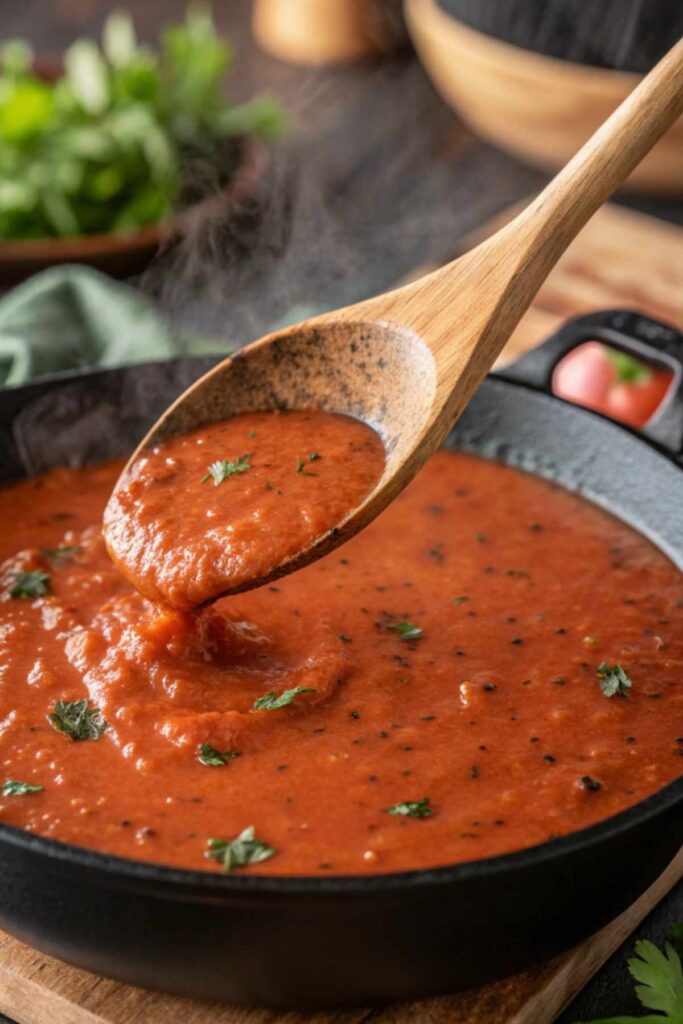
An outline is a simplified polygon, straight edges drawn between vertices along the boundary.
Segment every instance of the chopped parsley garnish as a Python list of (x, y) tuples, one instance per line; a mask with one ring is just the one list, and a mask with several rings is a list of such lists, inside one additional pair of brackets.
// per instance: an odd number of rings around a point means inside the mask
[(307, 457), (309, 461), (316, 461), (322, 458), (321, 454), (316, 452), (311, 452), (313, 453), (309, 453)]
[(107, 723), (104, 719), (100, 710), (96, 707), (90, 707), (87, 699), (70, 702), (66, 701), (58, 701), (55, 705), (52, 713), (48, 714), (48, 719), (53, 728), (68, 735), (73, 741), (98, 740), (107, 727)]
[(10, 592), (11, 598), (20, 598), (27, 599), (37, 597), (44, 596), (50, 593), (50, 575), (42, 571), (18, 571), (14, 575)]
[(408, 621), (403, 621), (398, 623), (387, 626), (388, 629), (397, 632), (400, 638), (407, 641), (418, 639), (423, 636), (423, 630), (419, 627)]
[(297, 474), (305, 476), (316, 476), (317, 474), (305, 469), (305, 461), (301, 457), (297, 456)]
[(628, 691), (632, 686), (632, 682), (627, 675), (623, 668), (619, 665), (610, 666), (606, 662), (602, 662), (597, 669), (597, 675), (600, 680), (600, 688), (602, 692), (606, 697), (611, 698), (615, 696), (625, 697), (628, 695)]
[(386, 812), (392, 815), (416, 818), (424, 818), (432, 816), (434, 812), (429, 797), (425, 797), (417, 801), (409, 801), (397, 803), (391, 807), (386, 808)]
[(291, 689), (285, 690), (278, 696), (274, 691), (270, 691), (257, 699), (253, 705), (253, 710), (276, 710), (291, 705), (296, 697), (300, 694), (304, 693), (315, 692), (315, 688), (297, 686)]
[(60, 568), (74, 558), (82, 549), (80, 545), (73, 545), (71, 546), (61, 546), (54, 548), (41, 548), (41, 555), (51, 563), (56, 568)]
[(255, 838), (255, 830), (253, 826), (248, 826), (233, 840), (208, 839), (208, 848), (204, 855), (208, 859), (215, 860), (222, 864), (225, 872), (229, 872), (237, 868), (264, 861), (275, 855), (276, 850), (269, 846), (264, 842)]
[(207, 766), (223, 766), (229, 763), (230, 760), (241, 756), (241, 753), (236, 751), (227, 751), (221, 752), (207, 743), (201, 743), (197, 757), (200, 763)]
[(463, 595), (453, 597), (451, 602), (453, 606), (458, 606), (468, 601), (468, 597)]
[(252, 468), (250, 463), (251, 453), (247, 453), (234, 460), (220, 460), (213, 463), (209, 466), (206, 474), (202, 479), (202, 483), (206, 482), (212, 478), (215, 486), (218, 486), (227, 479), (233, 475), (240, 474), (245, 472)]
[(648, 940), (641, 940), (635, 943), (635, 956), (627, 960), (628, 971), (636, 982), (635, 993), (645, 1010), (657, 1012), (640, 1017), (621, 1016), (593, 1021), (592, 1024), (659, 1024), (679, 1024), (683, 1019), (683, 970), (679, 953), (675, 947), (675, 930), (681, 926), (673, 925), (671, 929), (672, 942), (666, 942), (663, 951)]
[(34, 785), (20, 781), (7, 779), (2, 786), (2, 796), (22, 796), (28, 794), (40, 792), (45, 788), (41, 785)]

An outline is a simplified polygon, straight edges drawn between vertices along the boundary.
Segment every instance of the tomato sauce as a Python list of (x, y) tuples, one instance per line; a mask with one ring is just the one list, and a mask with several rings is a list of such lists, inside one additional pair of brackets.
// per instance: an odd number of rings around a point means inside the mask
[(368, 494), (384, 470), (384, 443), (370, 427), (350, 417), (316, 411), (247, 413), (169, 440), (143, 453), (135, 462), (124, 487), (117, 488), (105, 510), (105, 536), (109, 551), (121, 571), (149, 598), (186, 611), (271, 573), (276, 567), (333, 528)]
[[(481, 858), (537, 844), (591, 824), (628, 807), (680, 775), (683, 732), (683, 579), (674, 566), (646, 540), (594, 506), (544, 481), (473, 456), (440, 451), (398, 499), (367, 529), (333, 554), (274, 584), (227, 598), (198, 613), (186, 614), (152, 605), (125, 581), (107, 555), (99, 523), (120, 464), (77, 470), (60, 469), (0, 491), (0, 778), (44, 788), (0, 797), (0, 820), (35, 833), (140, 860), (218, 871), (226, 864), (216, 840), (232, 840), (252, 825), (230, 865), (248, 873), (281, 875), (388, 872)], [(87, 700), (100, 715), (78, 743), (53, 725), (65, 719), (57, 703)], [(228, 458), (250, 450), (249, 443), (230, 447)], [(246, 849), (252, 862), (239, 867)]]

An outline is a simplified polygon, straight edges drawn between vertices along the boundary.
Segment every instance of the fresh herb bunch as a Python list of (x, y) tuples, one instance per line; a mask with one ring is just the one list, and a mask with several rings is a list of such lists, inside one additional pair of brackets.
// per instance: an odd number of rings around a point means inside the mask
[(0, 239), (23, 239), (50, 236), (66, 237), (102, 232), (124, 232), (161, 221), (180, 196), (183, 162), (188, 153), (206, 152), (223, 138), (250, 133), (272, 135), (281, 130), (285, 121), (275, 101), (263, 95), (242, 106), (231, 106), (223, 94), (223, 81), (232, 59), (230, 49), (217, 35), (209, 9), (190, 6), (184, 24), (168, 27), (160, 37), (158, 51), (137, 43), (131, 18), (126, 12), (111, 13), (105, 24), (100, 46), (92, 39), (76, 40), (65, 53), (63, 75), (49, 82), (34, 71), (32, 49), (22, 41), (10, 41), (0, 47)]

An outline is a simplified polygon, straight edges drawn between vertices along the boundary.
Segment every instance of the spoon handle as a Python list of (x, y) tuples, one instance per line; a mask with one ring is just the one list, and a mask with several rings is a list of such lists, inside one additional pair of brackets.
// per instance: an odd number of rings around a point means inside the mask
[[(436, 405), (447, 409), (448, 415), (462, 408), (488, 371), (556, 262), (593, 214), (683, 112), (683, 38), (662, 59), (547, 186), (513, 221), (457, 260), (388, 297), (386, 313), (423, 336), (436, 359), (439, 381)], [(461, 323), (469, 322), (473, 328), (466, 333), (454, 331), (452, 308), (457, 308)]]
[(535, 266), (536, 274), (529, 273), (529, 286), (535, 291), (559, 257), (593, 214), (626, 178), (658, 140), (683, 112), (683, 39), (681, 39), (650, 72), (529, 206), (507, 228), (521, 235), (520, 253), (524, 253), (529, 271), (529, 259)]

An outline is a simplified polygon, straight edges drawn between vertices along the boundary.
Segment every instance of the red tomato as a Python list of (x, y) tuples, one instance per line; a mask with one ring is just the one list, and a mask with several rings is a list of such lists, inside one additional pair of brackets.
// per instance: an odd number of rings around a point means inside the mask
[(650, 419), (663, 399), (671, 383), (672, 375), (670, 371), (649, 365), (631, 356), (592, 340), (577, 347), (556, 366), (552, 379), (552, 392), (559, 397), (599, 412), (632, 426), (641, 427)]

